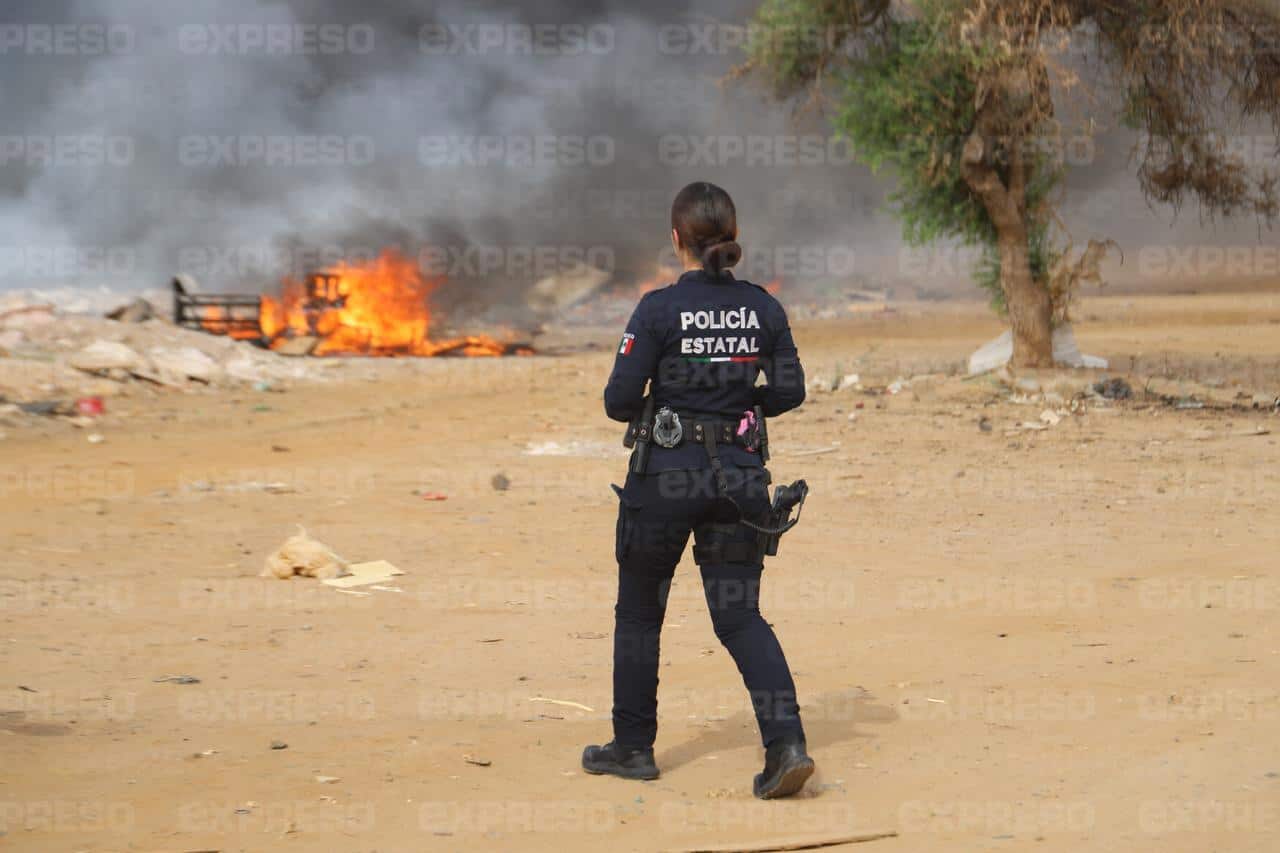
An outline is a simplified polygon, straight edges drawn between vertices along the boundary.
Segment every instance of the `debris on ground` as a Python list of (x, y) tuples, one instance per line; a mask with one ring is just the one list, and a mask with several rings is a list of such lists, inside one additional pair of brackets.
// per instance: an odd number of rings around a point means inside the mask
[(324, 579), (321, 581), (326, 585), (341, 589), (378, 584), (406, 573), (386, 560), (377, 560), (360, 563), (348, 564), (346, 568), (347, 573), (340, 577)]
[(465, 763), (482, 767), (491, 767), (492, 761), (488, 759), (479, 758), (468, 755), (463, 755), (463, 759)]
[(499, 473), (494, 475), (491, 481), (492, 488), (496, 491), (504, 492), (510, 489), (511, 481), (504, 473)]
[(140, 297), (108, 312), (104, 316), (108, 319), (125, 323), (141, 323), (156, 317), (157, 313), (151, 302), (144, 298)]
[(270, 744), (270, 750), (283, 750), (288, 748), (288, 744), (286, 742), (278, 740), (273, 740)]
[(75, 410), (80, 415), (88, 417), (102, 416), (105, 412), (105, 404), (101, 397), (94, 396), (81, 398), (75, 401)]
[(1094, 392), (1105, 399), (1114, 400), (1127, 400), (1133, 398), (1133, 390), (1129, 383), (1121, 377), (1115, 377), (1095, 383), (1092, 387)]
[(70, 357), (67, 363), (72, 367), (86, 372), (105, 375), (126, 374), (143, 367), (145, 363), (141, 355), (123, 343), (99, 339), (94, 341)]
[(304, 528), (299, 525), (299, 532), (287, 540), (275, 552), (268, 556), (261, 576), (288, 579), (298, 575), (326, 580), (336, 579), (348, 573), (350, 564), (326, 545), (310, 537)]
[(168, 675), (153, 679), (153, 683), (169, 683), (186, 685), (202, 683), (200, 679), (196, 677), (188, 675)]
[(569, 707), (593, 714), (595, 709), (587, 705), (568, 700), (563, 700), (544, 697), (531, 697), (528, 702), (546, 703), (564, 707)]
[(225, 371), (214, 359), (194, 347), (155, 347), (148, 350), (146, 354), (153, 368), (151, 372), (168, 382), (179, 385), (189, 379), (207, 384), (213, 384), (225, 378)]
[(310, 355), (319, 343), (319, 338), (312, 336), (297, 336), (287, 339), (274, 348), (274, 352), (281, 356), (294, 357), (300, 357)]

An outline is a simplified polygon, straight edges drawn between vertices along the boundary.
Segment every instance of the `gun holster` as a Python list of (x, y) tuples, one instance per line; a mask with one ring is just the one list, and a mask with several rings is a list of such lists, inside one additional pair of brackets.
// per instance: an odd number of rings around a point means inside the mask
[[(743, 521), (746, 526), (757, 531), (760, 548), (765, 556), (777, 556), (780, 538), (799, 523), (801, 511), (808, 494), (808, 487), (806, 481), (798, 480), (787, 486), (779, 486), (775, 489), (772, 504), (763, 524), (758, 525)], [(796, 515), (792, 519), (793, 509)]]

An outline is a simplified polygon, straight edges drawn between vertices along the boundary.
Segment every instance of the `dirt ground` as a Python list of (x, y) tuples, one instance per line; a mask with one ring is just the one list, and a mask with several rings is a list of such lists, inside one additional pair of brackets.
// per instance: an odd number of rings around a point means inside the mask
[[(764, 804), (750, 795), (763, 756), (738, 673), (714, 637), (689, 556), (679, 571), (664, 635), (657, 782), (639, 783), (586, 776), (577, 764), (583, 745), (609, 739), (614, 500), (608, 484), (622, 479), (621, 427), (605, 420), (599, 400), (618, 329), (591, 331), (599, 350), (551, 359), (387, 361), (374, 382), (110, 401), (95, 445), (66, 423), (7, 434), (0, 455), (0, 848), (19, 850), (673, 850), (880, 832), (899, 833), (849, 850), (1272, 851), (1280, 849), (1280, 468), (1280, 418), (1264, 409), (1182, 410), (1149, 401), (1086, 406), (1042, 431), (1019, 427), (1055, 405), (1018, 401), (992, 380), (943, 376), (1000, 328), (980, 304), (942, 304), (798, 325), (795, 333), (812, 377), (858, 373), (867, 388), (917, 376), (901, 393), (816, 392), (801, 410), (773, 423), (776, 479), (806, 477), (814, 490), (803, 521), (765, 571), (764, 609), (792, 661), (817, 772), (803, 797)], [(1114, 376), (1171, 375), (1230, 390), (1280, 393), (1280, 290), (1246, 295), (1115, 296), (1086, 299), (1079, 312), (1081, 349), (1111, 358)], [(389, 559), (408, 573), (365, 595), (342, 594), (315, 581), (259, 579), (263, 558), (300, 524), (350, 560)], [(1042, 381), (1084, 387), (1086, 374), (1041, 376)]]

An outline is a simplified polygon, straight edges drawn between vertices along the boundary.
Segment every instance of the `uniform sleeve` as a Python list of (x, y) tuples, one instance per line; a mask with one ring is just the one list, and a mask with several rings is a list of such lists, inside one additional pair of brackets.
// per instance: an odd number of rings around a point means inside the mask
[(775, 417), (800, 406), (805, 400), (805, 375), (785, 312), (780, 304), (776, 303), (770, 314), (770, 325), (774, 335), (773, 351), (762, 365), (768, 384), (756, 388), (756, 403), (762, 406), (765, 417)]
[(614, 420), (628, 422), (640, 414), (643, 409), (645, 385), (655, 375), (662, 350), (662, 341), (653, 328), (652, 317), (652, 304), (646, 296), (635, 309), (616, 352), (613, 370), (604, 392), (604, 403), (607, 416)]

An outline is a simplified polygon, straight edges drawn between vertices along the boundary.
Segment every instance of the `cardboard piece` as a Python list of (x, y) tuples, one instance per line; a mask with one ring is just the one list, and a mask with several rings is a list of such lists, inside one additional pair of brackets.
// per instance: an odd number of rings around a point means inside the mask
[(377, 560), (368, 562), (349, 564), (348, 569), (349, 574), (336, 578), (322, 580), (323, 584), (342, 589), (382, 583), (396, 576), (404, 575), (406, 573), (385, 560)]

